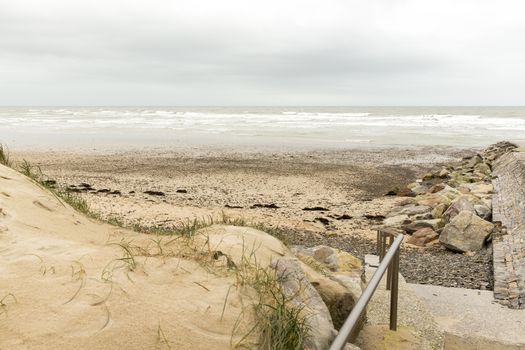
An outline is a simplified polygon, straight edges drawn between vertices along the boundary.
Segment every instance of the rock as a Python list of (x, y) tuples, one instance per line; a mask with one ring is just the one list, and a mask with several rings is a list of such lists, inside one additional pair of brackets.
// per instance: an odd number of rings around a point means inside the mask
[(323, 207), (317, 206), (313, 207), (306, 207), (301, 210), (305, 211), (329, 211), (329, 209)]
[(396, 187), (385, 194), (385, 196), (394, 196), (409, 197), (413, 197), (416, 195), (408, 188), (400, 188)]
[(422, 214), (427, 213), (431, 211), (431, 209), (429, 206), (417, 205), (407, 205), (409, 206), (405, 206), (397, 208), (388, 214), (389, 217), (401, 215), (408, 215), (410, 216), (418, 214)]
[(439, 236), (435, 231), (430, 228), (422, 228), (412, 234), (412, 236), (408, 238), (407, 243), (410, 244), (422, 247), (426, 246), (429, 243), (436, 240)]
[(408, 224), (402, 225), (402, 229), (406, 232), (410, 234), (412, 234), (420, 229), (425, 228), (430, 228), (436, 231), (443, 227), (443, 221), (440, 219), (432, 219), (430, 220), (419, 220)]
[(447, 197), (440, 195), (435, 194), (437, 195), (431, 195), (422, 197), (421, 199), (417, 200), (417, 204), (432, 207), (434, 207), (441, 203), (445, 204), (448, 206), (451, 202), (451, 200)]
[(326, 218), (322, 217), (317, 217), (313, 220), (316, 222), (318, 222), (325, 226), (329, 226), (330, 224), (330, 220)]
[(56, 180), (44, 180), (43, 183), (46, 187), (49, 187), (54, 188), (57, 184)]
[[(143, 192), (145, 194), (146, 194), (154, 196), (165, 196), (165, 193), (161, 191), (148, 190)], [(100, 190), (99, 191), (100, 193)]]
[(408, 215), (404, 214), (403, 215), (399, 215), (386, 218), (383, 222), (384, 227), (385, 226), (392, 227), (399, 227), (405, 223), (410, 222)]
[(417, 202), (416, 198), (402, 198), (398, 203), (398, 205), (402, 206), (414, 204), (417, 204)]
[(475, 195), (469, 194), (461, 196), (464, 197), (473, 205), (485, 205), (485, 203), (482, 198), (479, 197)]
[(441, 178), (445, 178), (449, 176), (450, 175), (450, 171), (447, 169), (446, 168), (442, 169), (439, 173), (439, 177)]
[(445, 185), (443, 184), (437, 184), (433, 186), (427, 191), (430, 193), (436, 193), (442, 191), (445, 187)]
[[(321, 273), (317, 271), (317, 269), (310, 266), (306, 263), (301, 263), (301, 267), (305, 274), (307, 279), (317, 291), (328, 308), (333, 324), (335, 328), (340, 328), (354, 307), (362, 292), (359, 278), (354, 278), (341, 274), (342, 281), (334, 275)], [(346, 281), (347, 277), (351, 282), (345, 284), (342, 280)], [(355, 283), (357, 280), (357, 286)]]
[(458, 199), (451, 203), (451, 204), (448, 208), (443, 214), (443, 220), (447, 223), (449, 222), (457, 215), (462, 211), (467, 211), (475, 213), (475, 211), (474, 207), (465, 195), (458, 198)]
[(315, 247), (306, 248), (302, 246), (294, 246), (290, 248), (294, 254), (300, 258), (306, 256), (311, 257), (324, 265), (330, 270), (334, 272), (343, 272), (354, 273), (361, 276), (362, 270), (362, 264), (361, 260), (346, 252), (337, 249), (322, 245), (314, 246)]
[(474, 171), (481, 174), (486, 175), (490, 175), (491, 173), (491, 168), (485, 163), (479, 163), (474, 166)]
[(451, 250), (459, 252), (478, 251), (483, 247), (485, 241), (489, 236), (494, 228), (494, 226), (491, 222), (485, 221), (470, 211), (461, 211), (444, 228), (440, 236), (439, 241), (446, 247)]
[(357, 346), (351, 343), (346, 343), (344, 348), (342, 349), (345, 350), (359, 350), (361, 349)]
[(316, 350), (323, 350), (328, 348), (335, 337), (336, 331), (334, 328), (331, 315), (326, 305), (318, 292), (307, 279), (299, 261), (295, 258), (283, 257), (272, 261), (271, 266), (275, 271), (282, 288), (282, 292), (289, 301), (290, 304), (298, 308), (304, 316), (309, 330), (305, 348)]
[(411, 217), (414, 220), (430, 220), (434, 218), (431, 212), (429, 212), (422, 214), (418, 214)]
[(268, 204), (263, 204), (257, 203), (255, 204), (254, 204), (249, 208), (253, 209), (258, 208), (275, 209), (277, 209), (281, 208), (274, 203)]
[(478, 205), (474, 205), (474, 208), (477, 215), (481, 218), (485, 220), (490, 221), (492, 217), (492, 211), (488, 206), (484, 205), (476, 204)]
[(407, 188), (400, 190), (397, 194), (397, 196), (402, 197), (414, 197), (417, 195), (414, 192)]
[(473, 168), (478, 164), (483, 162), (483, 160), (481, 156), (480, 155), (476, 155), (466, 160), (463, 164), (465, 168)]
[(450, 186), (446, 185), (445, 184), (445, 188), (442, 190), (436, 193), (436, 194), (447, 198), (452, 201), (461, 195), (461, 192), (460, 192), (456, 189)]
[[(361, 260), (354, 256), (341, 250), (321, 245), (316, 247), (306, 248), (302, 246), (297, 246), (291, 247), (292, 252), (308, 267), (302, 266), (308, 279), (317, 290), (328, 307), (333, 321), (336, 328), (340, 327), (359, 298), (364, 288), (364, 268)], [(360, 324), (363, 324), (366, 316), (362, 315)], [(342, 285), (345, 290), (340, 290)], [(337, 282), (334, 287), (334, 281)]]
[(412, 182), (414, 183), (409, 183), (411, 184), (407, 185), (407, 188), (411, 190), (412, 189), (418, 186), (419, 184), (416, 182)]
[(426, 186), (419, 184), (410, 190), (416, 195), (421, 195), (427, 193), (428, 189)]
[(411, 216), (409, 215), (423, 214), (427, 213), (431, 211), (431, 209), (429, 206), (417, 205), (410, 205), (412, 206), (407, 206), (402, 208), (400, 214), (405, 214)]
[(376, 215), (366, 214), (362, 216), (368, 220), (369, 220), (377, 222), (381, 222), (386, 218), (382, 215)]
[(434, 174), (430, 173), (426, 173), (422, 178), (423, 181), (429, 181), (433, 179), (434, 178)]
[(177, 189), (176, 192), (177, 193), (185, 194), (189, 192), (185, 189)]
[(470, 190), (473, 194), (479, 195), (483, 195), (492, 194), (494, 189), (492, 184), (490, 183), (473, 183), (475, 184), (471, 184), (467, 185)]
[(446, 211), (447, 207), (448, 206), (443, 203), (441, 203), (434, 207), (434, 208), (431, 213), (433, 218), (438, 219), (442, 218), (443, 217), (443, 213)]
[(462, 185), (457, 188), (459, 192), (461, 192), (463, 194), (468, 194), (472, 191), (465, 185)]

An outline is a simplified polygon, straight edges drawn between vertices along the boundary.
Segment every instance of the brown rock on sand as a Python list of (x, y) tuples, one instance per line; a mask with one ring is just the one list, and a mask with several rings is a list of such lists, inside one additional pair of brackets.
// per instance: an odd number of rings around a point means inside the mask
[(423, 228), (413, 233), (407, 241), (408, 244), (410, 244), (422, 247), (426, 246), (427, 244), (436, 240), (439, 236), (435, 231), (430, 228)]

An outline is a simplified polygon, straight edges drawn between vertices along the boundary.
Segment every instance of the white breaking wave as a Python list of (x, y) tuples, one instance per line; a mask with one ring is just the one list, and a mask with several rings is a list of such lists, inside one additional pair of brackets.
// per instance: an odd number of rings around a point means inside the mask
[(458, 108), (450, 113), (432, 112), (430, 107), (423, 111), (419, 108), (375, 108), (346, 111), (342, 108), (333, 111), (329, 108), (312, 111), (279, 109), (275, 107), (249, 111), (232, 108), (201, 109), (165, 108), (0, 108), (0, 137), (4, 137), (12, 132), (22, 133), (26, 130), (37, 130), (42, 133), (59, 131), (71, 133), (97, 130), (101, 133), (125, 131), (131, 137), (136, 133), (156, 135), (153, 130), (163, 130), (171, 133), (175, 136), (186, 136), (192, 134), (221, 134), (234, 137), (252, 137), (271, 138), (272, 142), (299, 139), (305, 142), (324, 144), (335, 143), (389, 145), (433, 144), (454, 145), (475, 145), (502, 139), (521, 140), (525, 137), (525, 108), (509, 112), (492, 109), (473, 108), (472, 113), (465, 113), (466, 108)]

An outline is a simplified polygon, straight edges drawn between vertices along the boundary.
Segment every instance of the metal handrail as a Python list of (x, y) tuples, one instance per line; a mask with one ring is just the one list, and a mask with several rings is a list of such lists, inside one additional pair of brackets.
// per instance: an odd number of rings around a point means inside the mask
[[(387, 289), (391, 289), (390, 314), (390, 330), (397, 330), (397, 311), (398, 289), (399, 253), (399, 248), (404, 237), (401, 233), (394, 238), (394, 234), (388, 231), (378, 230), (378, 252), (381, 262), (364, 291), (349, 315), (340, 329), (338, 334), (330, 346), (330, 350), (342, 350), (348, 341), (367, 305), (378, 286), (384, 274), (388, 268), (387, 283)], [(387, 237), (390, 237), (390, 245), (388, 250), (385, 255)]]

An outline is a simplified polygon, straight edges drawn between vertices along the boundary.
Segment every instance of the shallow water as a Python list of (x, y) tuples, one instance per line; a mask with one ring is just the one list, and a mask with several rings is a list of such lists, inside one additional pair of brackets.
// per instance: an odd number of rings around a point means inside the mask
[(0, 140), (14, 148), (110, 148), (180, 146), (260, 146), (274, 148), (363, 148), (434, 145), (460, 147), (482, 147), (501, 140), (509, 140), (525, 144), (525, 107), (11, 107), (2, 107), (0, 111)]

